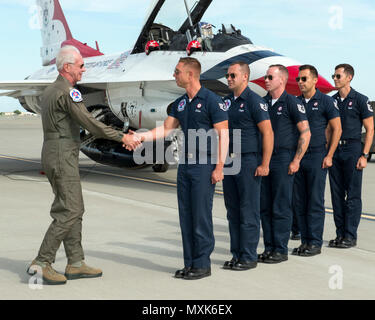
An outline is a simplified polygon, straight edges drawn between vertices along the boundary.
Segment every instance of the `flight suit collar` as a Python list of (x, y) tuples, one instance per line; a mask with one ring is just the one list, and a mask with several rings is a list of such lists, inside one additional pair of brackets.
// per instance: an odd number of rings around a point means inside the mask
[[(287, 99), (287, 92), (288, 91), (284, 90), (283, 94), (278, 98), (277, 103), (280, 102), (285, 102)], [(270, 101), (271, 102), (273, 98), (272, 97), (270, 93), (268, 93), (266, 97), (268, 101)]]
[(64, 77), (60, 74), (59, 74), (55, 82), (60, 85), (67, 89), (72, 90), (70, 89), (74, 89), (73, 88), (70, 82)]
[[(316, 100), (318, 101), (322, 99), (322, 95), (323, 95), (318, 88), (317, 90), (316, 88), (316, 94), (315, 92), (314, 96), (311, 97), (309, 101), (313, 101)], [(301, 96), (297, 97), (303, 101), (305, 100), (305, 97), (303, 95), (299, 95)]]
[[(197, 93), (193, 98), (191, 101), (192, 101), (197, 98), (204, 99), (205, 99), (207, 95), (207, 91), (206, 90), (202, 85), (200, 89)], [(184, 98), (187, 99), (188, 102), (190, 99), (187, 93), (185, 93)]]
[[(237, 99), (240, 98), (243, 100), (247, 100), (247, 99), (251, 93), (251, 91), (249, 87), (246, 87)], [(233, 93), (231, 94), (234, 99), (234, 94)]]
[[(351, 86), (349, 93), (345, 99), (344, 100), (344, 101), (349, 98), (354, 99), (356, 96), (356, 92)], [(334, 98), (335, 98), (341, 102), (341, 97), (338, 91), (334, 96)]]

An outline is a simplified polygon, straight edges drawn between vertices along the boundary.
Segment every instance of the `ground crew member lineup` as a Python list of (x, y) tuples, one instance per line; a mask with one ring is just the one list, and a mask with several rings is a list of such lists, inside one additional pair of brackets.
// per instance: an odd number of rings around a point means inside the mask
[[(173, 75), (177, 85), (185, 90), (185, 94), (175, 101), (163, 125), (146, 132), (132, 132), (123, 134), (104, 125), (85, 112), (80, 93), (74, 86), (85, 71), (81, 54), (73, 47), (63, 47), (57, 57), (59, 77), (44, 93), (43, 116), (44, 141), (42, 163), (46, 170), (55, 198), (51, 208), (52, 223), (46, 234), (38, 254), (26, 271), (31, 275), (40, 274), (46, 284), (63, 284), (72, 279), (102, 277), (103, 270), (86, 265), (82, 243), (82, 217), (84, 209), (78, 166), (79, 125), (95, 135), (120, 142), (129, 150), (135, 150), (145, 141), (163, 139), (180, 126), (184, 134), (183, 158), (177, 169), (177, 191), (179, 218), (182, 240), (183, 266), (174, 273), (175, 279), (196, 280), (211, 276), (211, 256), (215, 243), (212, 216), (213, 198), (216, 184), (222, 181), (230, 238), (229, 246), (231, 255), (222, 265), (223, 270), (242, 271), (256, 268), (258, 263), (277, 264), (288, 260), (288, 243), (294, 218), (301, 233), (301, 246), (292, 249), (291, 254), (302, 258), (321, 254), (325, 212), (324, 195), (327, 173), (329, 177), (336, 230), (336, 238), (329, 241), (329, 248), (350, 248), (356, 246), (358, 238), (357, 232), (362, 211), (361, 194), (363, 171), (366, 167), (374, 134), (373, 112), (368, 98), (353, 89), (350, 85), (354, 75), (354, 68), (348, 64), (336, 65), (333, 76), (337, 93), (332, 97), (321, 93), (316, 87), (319, 71), (312, 65), (301, 65), (296, 81), (301, 92), (299, 98), (288, 94), (285, 89), (289, 78), (288, 68), (278, 64), (270, 66), (265, 75), (267, 95), (262, 98), (248, 87), (251, 71), (245, 61), (235, 61), (228, 67), (226, 77), (231, 95), (221, 98), (200, 84), (201, 65), (197, 59), (189, 57), (179, 59)], [(68, 261), (64, 276), (52, 268), (56, 252), (63, 242)], [(204, 143), (196, 136), (193, 140), (189, 134), (191, 130), (198, 132), (210, 132), (209, 143)], [(263, 232), (264, 252), (257, 252), (261, 228)], [(360, 143), (363, 126), (366, 132), (364, 144)], [(240, 167), (231, 171), (235, 163)]]

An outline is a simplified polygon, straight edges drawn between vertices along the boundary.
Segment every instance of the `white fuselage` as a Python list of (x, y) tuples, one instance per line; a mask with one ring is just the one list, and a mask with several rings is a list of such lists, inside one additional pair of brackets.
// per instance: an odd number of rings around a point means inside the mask
[[(81, 81), (78, 85), (85, 87), (97, 89), (105, 93), (105, 101), (116, 116), (123, 121), (125, 120), (124, 109), (130, 121), (130, 126), (136, 128), (154, 128), (157, 121), (163, 121), (167, 115), (167, 106), (184, 93), (184, 89), (177, 87), (173, 76), (174, 70), (180, 58), (186, 56), (186, 51), (154, 51), (148, 56), (144, 53), (132, 54), (128, 51), (123, 53), (93, 57), (84, 59), (86, 70)], [(191, 55), (202, 63), (202, 74), (226, 60), (250, 52), (272, 50), (251, 44), (247, 44), (235, 47), (225, 52), (196, 52)], [(264, 76), (269, 65), (276, 63), (282, 63), (287, 66), (300, 64), (298, 62), (287, 57), (281, 56), (273, 56), (261, 59), (250, 64), (251, 75), (250, 81)], [(44, 67), (31, 75), (28, 79), (41, 81), (54, 80), (58, 74), (55, 64)], [(249, 87), (261, 96), (267, 93), (262, 87), (250, 82)], [(95, 95), (88, 97), (84, 95), (86, 106), (95, 104)], [(220, 79), (215, 79), (226, 85), (226, 80), (224, 76)], [(35, 105), (37, 100), (34, 94), (34, 98), (26, 97), (26, 101), (32, 99)]]

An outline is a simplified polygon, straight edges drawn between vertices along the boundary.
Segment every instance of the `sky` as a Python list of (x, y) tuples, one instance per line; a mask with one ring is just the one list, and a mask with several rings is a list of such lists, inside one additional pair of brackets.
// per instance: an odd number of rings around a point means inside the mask
[[(294, 0), (214, 0), (203, 19), (219, 28), (223, 24), (232, 24), (256, 44), (270, 48), (283, 55), (288, 56), (298, 61), (316, 66), (320, 74), (333, 83), (331, 79), (335, 66), (340, 63), (350, 63), (355, 69), (355, 76), (352, 82), (352, 87), (375, 101), (375, 86), (372, 77), (375, 72), (375, 0), (312, 0), (308, 1)], [(99, 42), (100, 50), (104, 53), (118, 53), (131, 49), (135, 42), (140, 31), (151, 0), (59, 0), (74, 38), (95, 47), (95, 40)], [(40, 31), (35, 26), (35, 0), (0, 0), (0, 38), (2, 42), (0, 53), (0, 81), (8, 81), (21, 80), (41, 67), (40, 49), (41, 45)], [(0, 111), (23, 110), (16, 99), (0, 97)]]

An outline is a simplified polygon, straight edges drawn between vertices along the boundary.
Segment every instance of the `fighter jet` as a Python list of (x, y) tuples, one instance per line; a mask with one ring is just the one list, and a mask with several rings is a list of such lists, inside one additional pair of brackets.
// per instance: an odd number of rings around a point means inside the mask
[[(256, 45), (235, 26), (231, 24), (223, 24), (217, 28), (204, 19), (204, 14), (210, 5), (216, 5), (214, 0), (153, 0), (143, 26), (133, 48), (118, 54), (103, 54), (98, 47), (94, 48), (74, 39), (58, 0), (36, 0), (39, 9), (43, 44), (41, 51), (43, 67), (22, 81), (10, 82), (0, 82), (0, 90), (10, 90), (0, 95), (16, 98), (27, 111), (41, 113), (41, 96), (44, 89), (55, 80), (58, 74), (55, 63), (56, 54), (63, 45), (73, 45), (81, 51), (87, 70), (77, 87), (82, 93), (86, 107), (99, 121), (123, 131), (154, 128), (157, 122), (165, 119), (172, 102), (185, 92), (177, 86), (173, 76), (175, 66), (181, 56), (189, 56), (197, 58), (202, 63), (201, 85), (223, 96), (229, 93), (225, 76), (228, 67), (232, 62), (240, 60), (248, 62), (251, 72), (249, 87), (263, 97), (266, 94), (264, 76), (268, 67), (272, 64), (283, 64), (288, 68), (290, 75), (287, 87), (288, 92), (295, 95), (300, 94), (295, 78), (298, 74), (299, 62), (277, 53), (270, 49)], [(145, 164), (137, 164), (133, 158), (133, 152), (128, 151), (116, 142), (94, 138), (82, 129), (81, 136), (82, 140), (81, 151), (93, 160), (103, 164), (131, 168), (142, 168)], [(176, 161), (181, 140), (177, 133), (164, 142), (165, 150), (169, 150)], [(324, 94), (334, 90), (333, 86), (320, 75), (317, 86)], [(168, 170), (168, 162), (155, 158), (152, 169), (161, 172)]]

